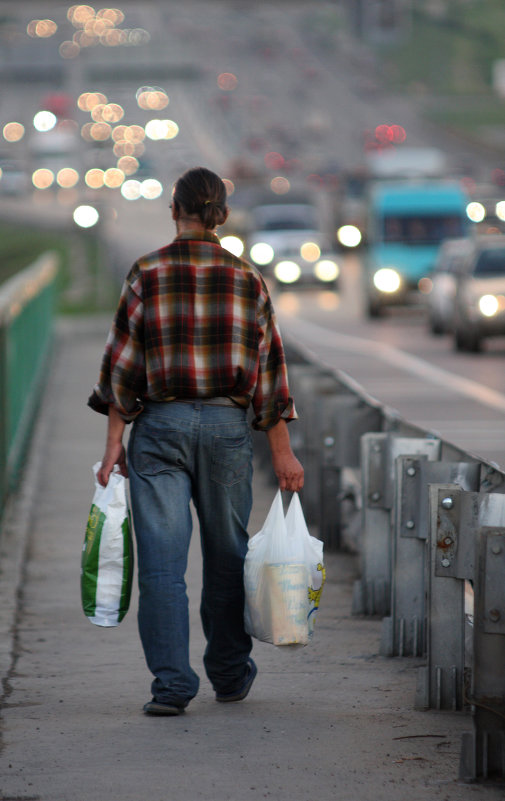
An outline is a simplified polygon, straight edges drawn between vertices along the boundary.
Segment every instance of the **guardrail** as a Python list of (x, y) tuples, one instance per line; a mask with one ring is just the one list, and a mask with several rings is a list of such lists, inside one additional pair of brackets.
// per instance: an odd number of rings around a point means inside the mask
[(437, 434), (412, 425), (390, 408), (382, 405), (344, 373), (321, 365), (298, 344), (287, 342), (290, 384), (301, 418), (292, 434), (292, 446), (304, 464), (306, 481), (302, 497), (306, 517), (317, 529), (327, 548), (352, 550), (360, 555), (361, 575), (353, 590), (353, 615), (379, 615), (383, 618), (380, 652), (387, 657), (424, 657), (425, 664), (419, 669), (417, 694), (412, 704), (418, 708), (453, 710), (458, 714), (471, 713), (472, 729), (462, 737), (460, 777), (465, 782), (505, 776), (505, 474), (498, 467), (441, 439)]
[(56, 293), (57, 259), (55, 254), (49, 253), (42, 256), (31, 266), (23, 270), (0, 286), (0, 514), (1, 518), (8, 494), (16, 488), (46, 376), (46, 370), (52, 339), (53, 318)]

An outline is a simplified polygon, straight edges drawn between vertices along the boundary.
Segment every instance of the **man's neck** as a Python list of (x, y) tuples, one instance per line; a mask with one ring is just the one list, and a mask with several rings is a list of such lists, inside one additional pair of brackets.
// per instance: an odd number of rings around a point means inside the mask
[(205, 233), (216, 233), (210, 229), (204, 227), (200, 221), (194, 218), (180, 218), (176, 222), (176, 227), (177, 235), (181, 235), (190, 231), (194, 231), (202, 234)]

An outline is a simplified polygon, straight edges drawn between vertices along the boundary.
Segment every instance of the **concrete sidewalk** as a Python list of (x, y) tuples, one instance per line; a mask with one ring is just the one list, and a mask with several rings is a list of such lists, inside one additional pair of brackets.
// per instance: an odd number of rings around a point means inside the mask
[[(201, 566), (197, 532), (193, 539), (188, 579), (192, 624), (192, 664), (201, 676), (201, 690), (183, 717), (159, 719), (143, 716), (142, 705), (150, 696), (150, 682), (136, 630), (136, 595), (126, 618), (116, 630), (91, 626), (81, 612), (79, 581), (81, 548), (93, 489), (91, 466), (102, 457), (106, 421), (86, 408), (86, 399), (96, 378), (109, 320), (62, 321), (55, 361), (20, 499), (1, 542), (0, 621), (4, 636), (0, 657), (3, 676), (3, 697), (0, 799), (55, 801), (247, 801), (251, 799), (369, 801), (462, 801), (503, 798), (503, 787), (461, 784), (457, 781), (461, 734), (471, 723), (464, 715), (413, 711), (417, 659), (385, 659), (378, 655), (381, 621), (350, 616), (352, 582), (356, 576), (357, 560), (350, 555), (326, 554), (327, 577), (313, 643), (297, 651), (256, 643), (253, 652), (260, 672), (248, 698), (240, 704), (218, 705), (202, 668), (204, 641), (198, 616)], [(257, 470), (250, 534), (260, 529), (276, 490)]]

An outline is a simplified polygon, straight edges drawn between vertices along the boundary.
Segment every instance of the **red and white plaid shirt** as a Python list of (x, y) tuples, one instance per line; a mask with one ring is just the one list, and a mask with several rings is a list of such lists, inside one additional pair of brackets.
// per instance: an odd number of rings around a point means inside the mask
[(124, 283), (115, 317), (106, 344), (99, 380), (87, 404), (97, 411), (107, 414), (112, 403), (126, 421), (132, 421), (142, 410), (144, 400), (159, 401), (226, 396), (245, 406), (252, 403), (255, 414), (253, 427), (266, 431), (283, 418), (287, 420), (298, 417), (289, 393), (284, 351), (273, 308), (264, 280), (256, 268), (222, 248), (216, 234), (192, 231), (179, 236), (169, 245), (140, 258), (133, 266)]

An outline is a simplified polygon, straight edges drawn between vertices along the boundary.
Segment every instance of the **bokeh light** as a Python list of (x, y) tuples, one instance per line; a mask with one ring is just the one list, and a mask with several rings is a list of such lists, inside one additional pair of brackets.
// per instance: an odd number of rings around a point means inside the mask
[(142, 182), (141, 189), (142, 197), (149, 200), (156, 199), (160, 197), (163, 192), (163, 187), (161, 183), (156, 179), (147, 179)]
[(305, 242), (300, 248), (300, 254), (305, 261), (312, 262), (316, 262), (320, 258), (321, 254), (320, 248), (317, 243), (311, 242)]
[(284, 177), (278, 176), (271, 180), (270, 185), (272, 191), (276, 194), (280, 195), (288, 193), (291, 189), (291, 185), (288, 179)]
[(98, 103), (91, 109), (91, 117), (96, 122), (105, 122), (110, 124), (114, 124), (120, 121), (124, 115), (124, 110), (122, 106), (116, 103)]
[(74, 210), (73, 217), (75, 223), (82, 228), (90, 228), (97, 224), (99, 220), (99, 213), (95, 207), (88, 205), (80, 205)]
[(220, 239), (221, 246), (230, 252), (237, 257), (241, 257), (244, 251), (244, 242), (238, 237), (234, 235), (227, 235)]
[(167, 93), (161, 87), (143, 86), (138, 89), (136, 93), (136, 99), (139, 107), (144, 110), (160, 110), (168, 106), (169, 100)]
[(59, 49), (59, 53), (62, 58), (66, 59), (70, 59), (74, 58), (78, 56), (81, 50), (80, 46), (76, 43), (70, 40), (66, 40), (60, 44)]
[(123, 172), (125, 176), (129, 176), (134, 174), (139, 168), (139, 163), (136, 157), (130, 156), (123, 156), (117, 160), (117, 168)]
[(282, 169), (285, 164), (285, 160), (283, 156), (279, 153), (275, 152), (270, 152), (265, 155), (264, 160), (266, 167), (273, 170), (277, 171)]
[(497, 201), (495, 209), (496, 215), (500, 220), (505, 221), (505, 201)]
[(179, 134), (179, 127), (174, 121), (166, 119), (152, 119), (145, 125), (145, 132), (148, 138), (155, 141), (173, 139)]
[(274, 250), (268, 243), (258, 242), (253, 245), (250, 249), (250, 255), (254, 262), (259, 265), (262, 266), (268, 265), (274, 258)]
[(20, 123), (16, 122), (11, 122), (4, 125), (3, 132), (4, 139), (9, 142), (16, 142), (21, 140), (24, 136), (25, 130), (24, 126)]
[(27, 26), (27, 34), (32, 38), (48, 38), (54, 35), (58, 28), (57, 24), (52, 20), (48, 19), (39, 20), (41, 19), (34, 19), (29, 22)]
[(96, 122), (98, 123), (93, 123), (89, 129), (89, 133), (92, 140), (97, 141), (105, 141), (110, 138), (112, 130), (110, 124), (103, 122)]
[(131, 201), (139, 199), (142, 195), (141, 181), (131, 179), (124, 182), (121, 187), (121, 193), (124, 198)]
[(32, 175), (32, 182), (35, 188), (43, 190), (49, 188), (53, 185), (55, 178), (54, 173), (50, 169), (44, 168), (38, 168)]
[(481, 222), (485, 219), (486, 215), (486, 210), (483, 204), (476, 201), (472, 201), (467, 205), (466, 210), (467, 215), (469, 219), (473, 222), (477, 223)]
[(352, 224), (348, 224), (340, 227), (337, 232), (338, 241), (345, 247), (352, 248), (356, 247), (361, 243), (362, 235), (358, 227)]
[(53, 129), (57, 122), (57, 116), (50, 111), (45, 110), (41, 110), (34, 115), (33, 121), (33, 125), (37, 131), (42, 132), (47, 132)]
[(85, 182), (87, 186), (93, 189), (101, 189), (104, 185), (104, 170), (97, 168), (92, 168), (86, 172), (85, 177)]
[(104, 177), (104, 183), (106, 187), (111, 188), (116, 188), (120, 187), (124, 180), (125, 176), (123, 172), (116, 167), (105, 170)]
[(79, 110), (91, 112), (96, 106), (107, 104), (108, 100), (105, 94), (98, 92), (83, 92), (78, 98), (77, 103)]
[(220, 89), (224, 91), (232, 91), (236, 88), (238, 84), (238, 80), (235, 74), (227, 72), (224, 72), (218, 75), (217, 84)]
[(72, 188), (78, 183), (79, 179), (79, 175), (77, 171), (73, 168), (67, 167), (59, 170), (56, 177), (57, 182), (60, 187), (67, 189)]

